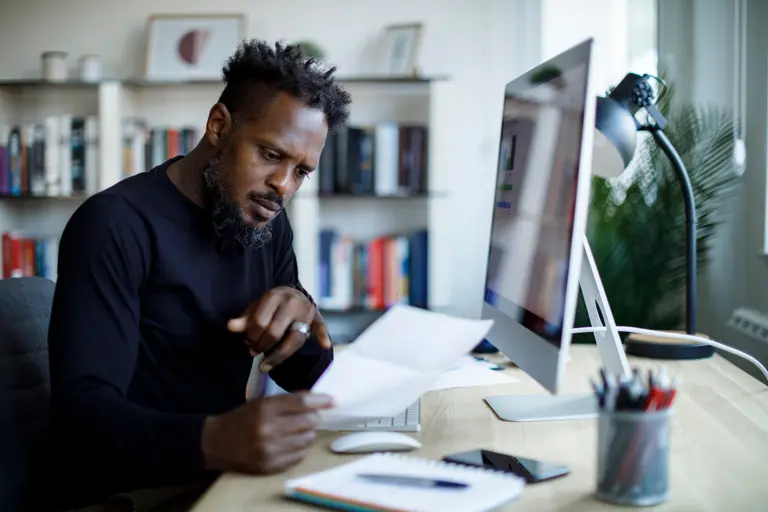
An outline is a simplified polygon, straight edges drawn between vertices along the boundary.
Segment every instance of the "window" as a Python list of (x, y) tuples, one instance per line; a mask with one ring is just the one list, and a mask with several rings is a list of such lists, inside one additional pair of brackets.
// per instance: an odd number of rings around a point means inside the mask
[(602, 93), (620, 81), (628, 72), (657, 74), (657, 0), (542, 0), (542, 58), (547, 59), (589, 37), (595, 37), (596, 78), (598, 91)]

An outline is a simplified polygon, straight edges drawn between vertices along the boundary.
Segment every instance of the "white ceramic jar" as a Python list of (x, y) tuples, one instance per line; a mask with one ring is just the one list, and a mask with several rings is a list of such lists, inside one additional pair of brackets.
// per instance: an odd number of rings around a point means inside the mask
[(83, 55), (80, 59), (79, 71), (80, 73), (80, 79), (85, 82), (99, 82), (102, 77), (102, 68), (101, 57), (97, 55)]
[(43, 53), (41, 57), (42, 61), (42, 79), (48, 81), (65, 81), (68, 75), (67, 60), (67, 53), (62, 51), (48, 51)]

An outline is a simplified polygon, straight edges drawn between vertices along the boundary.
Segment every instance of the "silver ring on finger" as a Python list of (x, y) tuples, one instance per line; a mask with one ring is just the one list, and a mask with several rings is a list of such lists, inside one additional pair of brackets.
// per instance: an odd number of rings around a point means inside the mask
[(305, 336), (305, 337), (309, 335), (310, 329), (310, 325), (305, 322), (298, 321), (294, 321), (290, 327), (291, 331), (295, 331)]

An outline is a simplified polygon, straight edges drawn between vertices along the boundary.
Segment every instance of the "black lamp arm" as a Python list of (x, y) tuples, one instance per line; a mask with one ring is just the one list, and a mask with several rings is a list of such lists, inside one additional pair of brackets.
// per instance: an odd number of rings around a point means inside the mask
[(686, 333), (696, 335), (697, 261), (697, 240), (695, 200), (693, 188), (684, 162), (664, 132), (667, 122), (656, 106), (654, 89), (649, 82), (650, 78), (663, 86), (661, 94), (666, 90), (666, 85), (662, 79), (646, 74), (642, 76), (629, 72), (616, 87), (611, 90), (608, 96), (626, 108), (633, 117), (640, 109), (644, 109), (650, 121), (644, 126), (635, 118), (637, 130), (650, 132), (659, 146), (671, 162), (682, 191), (684, 201), (686, 222)]
[(696, 327), (697, 283), (697, 222), (693, 187), (685, 165), (679, 154), (661, 128), (654, 125), (641, 127), (643, 131), (649, 131), (658, 145), (669, 159), (680, 184), (684, 201), (686, 224), (686, 328), (687, 334), (696, 335)]

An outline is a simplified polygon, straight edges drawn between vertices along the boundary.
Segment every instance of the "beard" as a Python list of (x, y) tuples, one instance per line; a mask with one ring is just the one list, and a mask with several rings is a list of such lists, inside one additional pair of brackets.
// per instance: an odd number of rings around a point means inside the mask
[[(243, 208), (232, 199), (231, 189), (221, 171), (221, 158), (218, 156), (211, 159), (203, 172), (206, 198), (209, 205), (213, 227), (218, 237), (225, 242), (234, 242), (247, 249), (259, 249), (271, 241), (272, 237), (272, 229), (271, 222), (260, 226), (255, 226), (246, 222)], [(271, 201), (282, 206), (283, 202), (281, 197), (268, 194), (256, 196)]]

